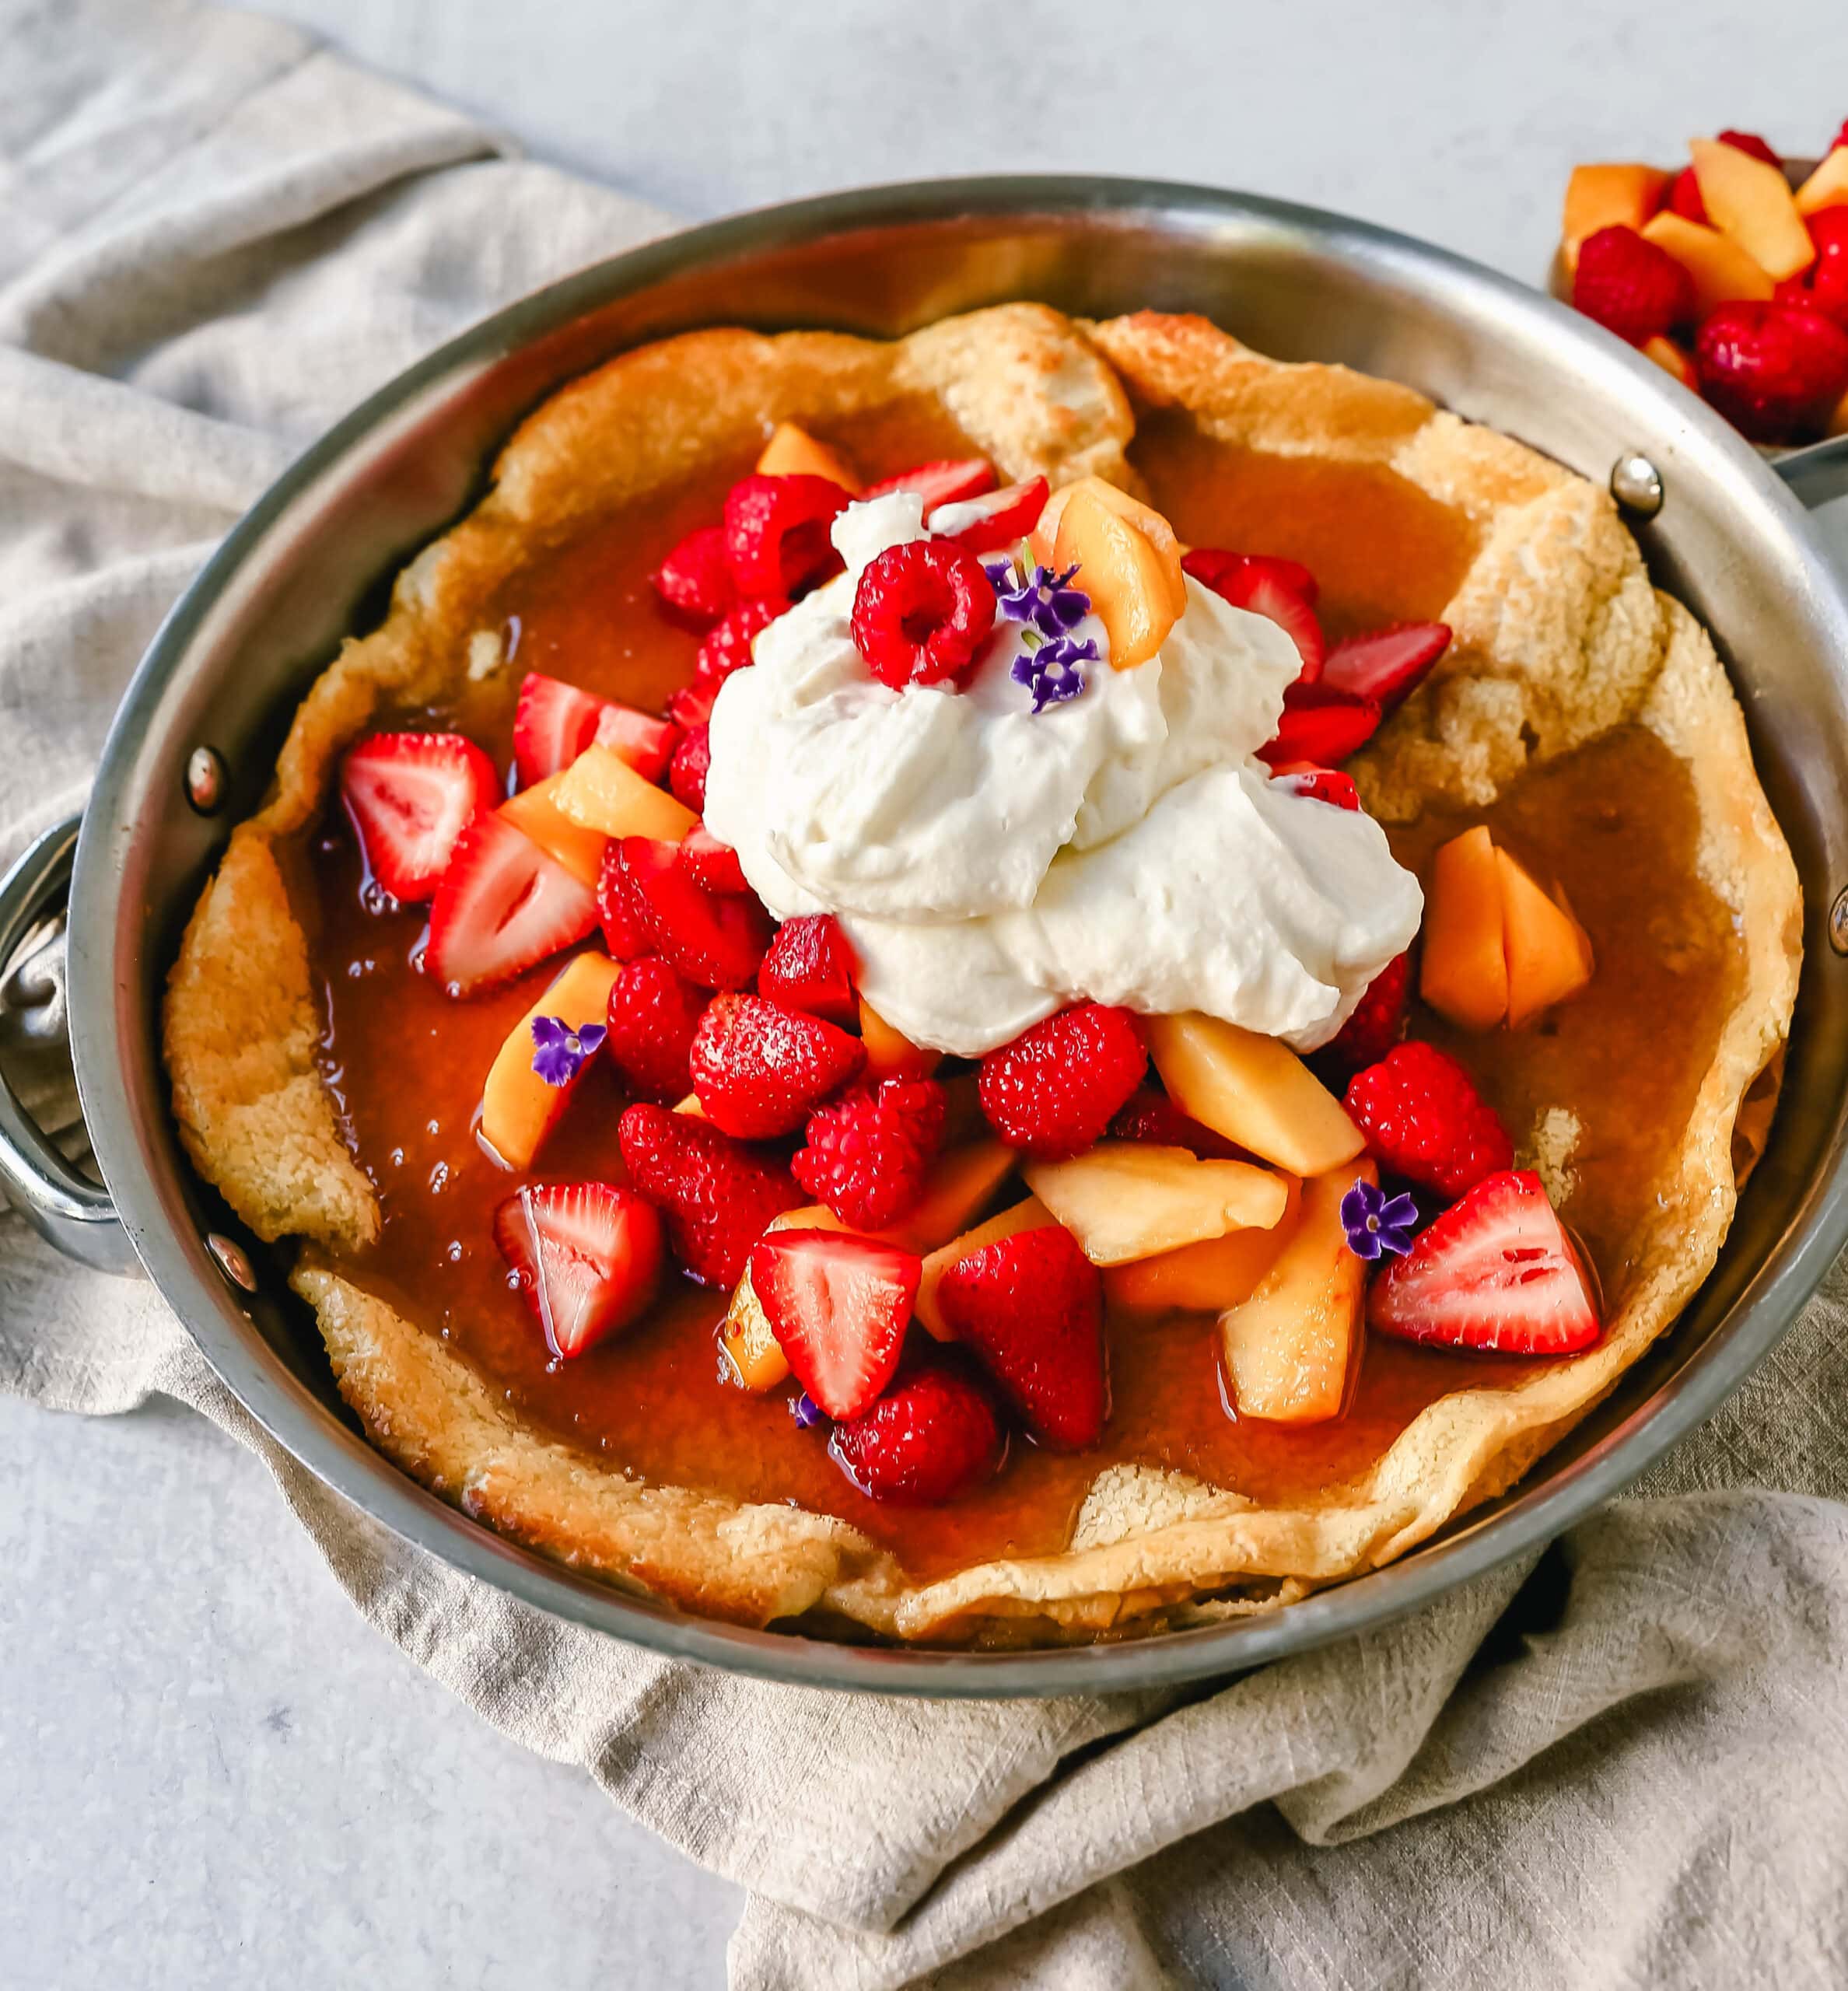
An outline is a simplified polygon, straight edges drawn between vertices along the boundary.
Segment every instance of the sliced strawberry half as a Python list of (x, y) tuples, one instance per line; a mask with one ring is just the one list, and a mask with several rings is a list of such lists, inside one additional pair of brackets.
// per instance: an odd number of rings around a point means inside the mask
[(1356, 1008), (1335, 1037), (1318, 1055), (1318, 1060), (1344, 1079), (1385, 1058), (1405, 1034), (1410, 997), (1410, 956), (1403, 953), (1387, 964), (1368, 986)]
[(1319, 584), (1312, 570), (1303, 563), (1280, 556), (1237, 552), (1222, 549), (1195, 548), (1182, 556), (1183, 571), (1216, 592), (1223, 592), (1221, 583), (1227, 581), (1236, 588), (1248, 584), (1248, 576), (1266, 576), (1314, 608), (1319, 597)]
[(346, 757), (341, 777), (341, 797), (361, 842), (372, 877), (393, 898), (407, 904), (427, 900), (434, 893), (464, 831), (478, 815), (496, 807), (499, 789), (494, 765), (483, 750), (459, 734), (376, 733), (355, 746)]
[(498, 1206), (493, 1226), (496, 1244), (510, 1269), (511, 1281), (537, 1320), (555, 1355), (569, 1359), (635, 1319), (646, 1307), (656, 1289), (666, 1258), (660, 1217), (651, 1204), (632, 1190), (603, 1181), (527, 1185)]
[(1272, 767), (1307, 761), (1328, 768), (1355, 752), (1370, 738), (1381, 723), (1383, 712), (1377, 701), (1360, 698), (1321, 684), (1297, 682), (1287, 688), (1276, 737), (1259, 751), (1259, 756)]
[(902, 473), (880, 481), (860, 492), (860, 502), (901, 492), (915, 492), (922, 499), (926, 516), (937, 508), (982, 495), (995, 488), (997, 476), (992, 464), (984, 457), (959, 460), (940, 460), (915, 466)]
[(597, 924), (597, 895), (495, 811), (481, 815), (464, 834), (439, 883), (432, 902), (423, 967), (453, 996), (460, 996), (512, 978), (585, 938)]
[(749, 890), (737, 851), (715, 838), (702, 824), (688, 834), (678, 847), (679, 859), (705, 891), (724, 895), (744, 894)]
[(789, 1006), (838, 1024), (850, 1025), (858, 1019), (858, 1003), (854, 986), (855, 960), (849, 944), (833, 915), (804, 915), (786, 922), (778, 930), (758, 975), (758, 992)]
[(1006, 486), (982, 495), (940, 505), (928, 514), (926, 525), (933, 534), (978, 554), (1012, 545), (1030, 534), (1044, 509), (1049, 494), (1048, 481), (1041, 475), (1030, 480)]
[(1421, 1343), (1534, 1356), (1566, 1355), (1595, 1343), (1601, 1328), (1594, 1286), (1580, 1254), (1553, 1209), (1536, 1174), (1510, 1169), (1486, 1177), (1421, 1233), (1408, 1254), (1395, 1261), (1368, 1289), (1367, 1321), (1377, 1332)]
[[(623, 916), (687, 978), (709, 989), (745, 989), (754, 981), (769, 942), (772, 922), (752, 894), (719, 894), (702, 888), (689, 867), (679, 863), (677, 845), (633, 835), (622, 838), (615, 845), (621, 883), (621, 907)], [(613, 908), (618, 896), (613, 890), (605, 904)]]
[(940, 1361), (911, 1367), (858, 1419), (837, 1426), (829, 1444), (831, 1455), (859, 1490), (873, 1499), (896, 1506), (935, 1506), (954, 1499), (994, 1475), (1005, 1456), (1005, 1441), (993, 1408), (981, 1387), (960, 1367)]
[(715, 996), (702, 1019), (691, 1041), (689, 1064), (693, 1086), (709, 1118), (723, 1132), (744, 1139), (769, 1139), (796, 1132), (822, 1101), (857, 1076), (866, 1060), (859, 1041), (833, 1024), (753, 993), (727, 992)]
[(1041, 1441), (1059, 1449), (1079, 1449), (1097, 1442), (1108, 1414), (1101, 1278), (1069, 1232), (1055, 1225), (1017, 1233), (962, 1258), (944, 1273), (938, 1289), (938, 1305), (954, 1337), (981, 1359), (1023, 1420)]
[(1402, 623), (1344, 640), (1329, 651), (1321, 681), (1327, 686), (1357, 697), (1376, 700), (1384, 712), (1389, 712), (1414, 691), (1450, 645), (1452, 632), (1442, 622)]
[(760, 1240), (750, 1254), (750, 1281), (774, 1335), (802, 1387), (828, 1415), (838, 1421), (857, 1418), (879, 1397), (897, 1370), (922, 1266), (918, 1255), (880, 1241), (837, 1231), (793, 1229), (770, 1233)]
[(1268, 565), (1259, 565), (1247, 556), (1244, 565), (1227, 572), (1210, 584), (1213, 590), (1232, 606), (1264, 616), (1284, 629), (1296, 646), (1300, 660), (1299, 684), (1313, 685), (1322, 677), (1327, 650), (1321, 627), (1309, 600), (1276, 577)]
[(733, 1287), (743, 1275), (754, 1245), (775, 1218), (800, 1204), (803, 1198), (785, 1169), (732, 1139), (704, 1119), (655, 1104), (638, 1104), (626, 1108), (618, 1123), (618, 1137), (625, 1166), (635, 1188), (663, 1212), (672, 1251), (688, 1277), (704, 1286)]
[(523, 681), (516, 709), (513, 733), (516, 772), (519, 788), (527, 788), (568, 766), (594, 741), (606, 702), (580, 688), (541, 673), (531, 672)]
[(597, 720), (593, 743), (607, 747), (646, 780), (658, 782), (668, 767), (679, 740), (679, 730), (670, 719), (653, 716), (614, 701), (604, 703)]

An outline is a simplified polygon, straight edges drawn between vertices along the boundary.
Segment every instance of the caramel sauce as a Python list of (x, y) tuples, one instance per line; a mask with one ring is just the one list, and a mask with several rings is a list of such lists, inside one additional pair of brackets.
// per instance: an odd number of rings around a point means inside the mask
[[(674, 1281), (652, 1317), (569, 1363), (555, 1362), (507, 1280), (491, 1236), (494, 1209), (519, 1184), (478, 1146), (472, 1129), (482, 1078), (505, 1035), (558, 968), (548, 963), (509, 988), (456, 1003), (412, 968), (422, 914), (366, 911), (357, 849), (337, 805), (303, 855), (303, 908), (327, 1016), (322, 1065), (384, 1211), (381, 1238), (340, 1268), (453, 1346), (517, 1412), (608, 1462), (649, 1478), (835, 1513), (891, 1548), (919, 1580), (991, 1556), (1048, 1553), (1064, 1547), (1085, 1488), (1113, 1461), (1174, 1468), (1271, 1503), (1310, 1496), (1366, 1468), (1431, 1401), (1455, 1388), (1513, 1380), (1521, 1366), (1377, 1342), (1368, 1345), (1345, 1417), (1297, 1433), (1229, 1414), (1210, 1317), (1110, 1323), (1112, 1410), (1101, 1443), (1080, 1457), (1052, 1454), (1017, 1434), (1006, 1468), (985, 1489), (943, 1510), (884, 1507), (861, 1496), (830, 1460), (823, 1434), (796, 1429), (781, 1392), (761, 1398), (726, 1382), (711, 1331), (728, 1297)], [(1544, 1107), (1569, 1106), (1584, 1126), (1568, 1209), (1611, 1290), (1720, 1026), (1737, 956), (1726, 916), (1693, 875), (1693, 800), (1682, 768), (1650, 736), (1625, 732), (1531, 777), (1487, 814), (1496, 835), (1544, 878), (1563, 880), (1596, 947), (1599, 972), (1586, 996), (1524, 1032), (1465, 1038), (1428, 1016), (1416, 1024), (1468, 1065), (1521, 1140)], [(1165, 419), (1144, 432), (1136, 457), (1185, 539), (1302, 558), (1319, 574), (1325, 618), (1334, 631), (1437, 612), (1472, 550), (1453, 517), (1391, 474), (1230, 452)], [(714, 519), (737, 464), (540, 552), (495, 603), (516, 656), (499, 684), (420, 723), (460, 723), (505, 764), (513, 688), (528, 667), (655, 709), (691, 670), (696, 641), (662, 614), (646, 576), (679, 536)], [(624, 1100), (609, 1070), (590, 1071), (530, 1180), (621, 1175), (614, 1128)], [(968, 444), (914, 408), (835, 433), (870, 479)], [(1421, 870), (1436, 843), (1476, 818), (1423, 821), (1393, 835), (1401, 859)]]

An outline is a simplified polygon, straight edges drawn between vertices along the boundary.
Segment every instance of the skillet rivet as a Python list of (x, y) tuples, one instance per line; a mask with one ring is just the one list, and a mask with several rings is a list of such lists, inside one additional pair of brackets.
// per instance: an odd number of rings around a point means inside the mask
[(201, 746), (194, 749), (187, 763), (185, 781), (187, 793), (192, 807), (202, 815), (215, 813), (223, 800), (225, 769), (220, 756), (211, 747)]
[(256, 1274), (245, 1252), (235, 1241), (218, 1232), (207, 1233), (205, 1240), (208, 1249), (225, 1276), (233, 1283), (248, 1293), (255, 1293), (258, 1288)]
[(1845, 887), (1836, 896), (1830, 911), (1828, 924), (1829, 938), (1832, 948), (1838, 954), (1848, 956), (1848, 887)]
[(1664, 495), (1663, 479), (1654, 464), (1640, 453), (1629, 452), (1619, 457), (1612, 467), (1608, 484), (1613, 497), (1626, 509), (1646, 517), (1654, 517), (1661, 509)]

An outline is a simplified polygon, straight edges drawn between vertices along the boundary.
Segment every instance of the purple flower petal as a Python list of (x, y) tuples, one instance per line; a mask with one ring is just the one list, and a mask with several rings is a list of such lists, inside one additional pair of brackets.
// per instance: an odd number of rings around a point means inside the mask
[(1349, 1249), (1359, 1258), (1371, 1262), (1386, 1253), (1402, 1256), (1410, 1251), (1419, 1212), (1415, 1200), (1404, 1193), (1388, 1198), (1381, 1188), (1359, 1178), (1343, 1197), (1339, 1212)]
[(548, 1086), (562, 1087), (571, 1083), (587, 1059), (600, 1047), (607, 1032), (604, 1025), (590, 1023), (573, 1030), (558, 1018), (542, 1015), (534, 1017), (530, 1029), (536, 1047), (531, 1069)]
[(796, 1427), (800, 1429), (809, 1429), (825, 1421), (825, 1416), (820, 1407), (804, 1390), (789, 1402), (789, 1411)]

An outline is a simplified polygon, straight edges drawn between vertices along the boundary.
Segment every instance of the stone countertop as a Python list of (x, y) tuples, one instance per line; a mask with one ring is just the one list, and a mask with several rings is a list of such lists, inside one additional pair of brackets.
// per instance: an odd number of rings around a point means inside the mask
[[(366, 1979), (395, 1986), (714, 1986), (742, 1897), (632, 1825), (587, 1779), (504, 1742), (363, 1625), (333, 1587), (258, 1465), (203, 1421), (172, 1408), (107, 1421), (62, 1419), (0, 1401), (0, 1636), (9, 1706), (0, 1731), (0, 1863), (11, 1878), (0, 1916), (0, 1979), (27, 1987), (310, 1986)], [(723, 10), (553, 0), (544, 9), (455, 5), (451, 0), (292, 0), (265, 7), (509, 129), (532, 151), (697, 217), (858, 182), (992, 170), (1078, 170), (1213, 181), (1354, 212), (1531, 278), (1546, 267), (1566, 171), (1582, 158), (1676, 159), (1688, 135), (1738, 125), (1796, 150), (1819, 147), (1848, 113), (1840, 0), (1797, 0), (1741, 18), (1725, 0), (1686, 0), (1671, 13), (1632, 0), (1416, 0), (1397, 8), (1289, 0), (1134, 7), (1112, 0), (903, 9), (807, 0)]]

